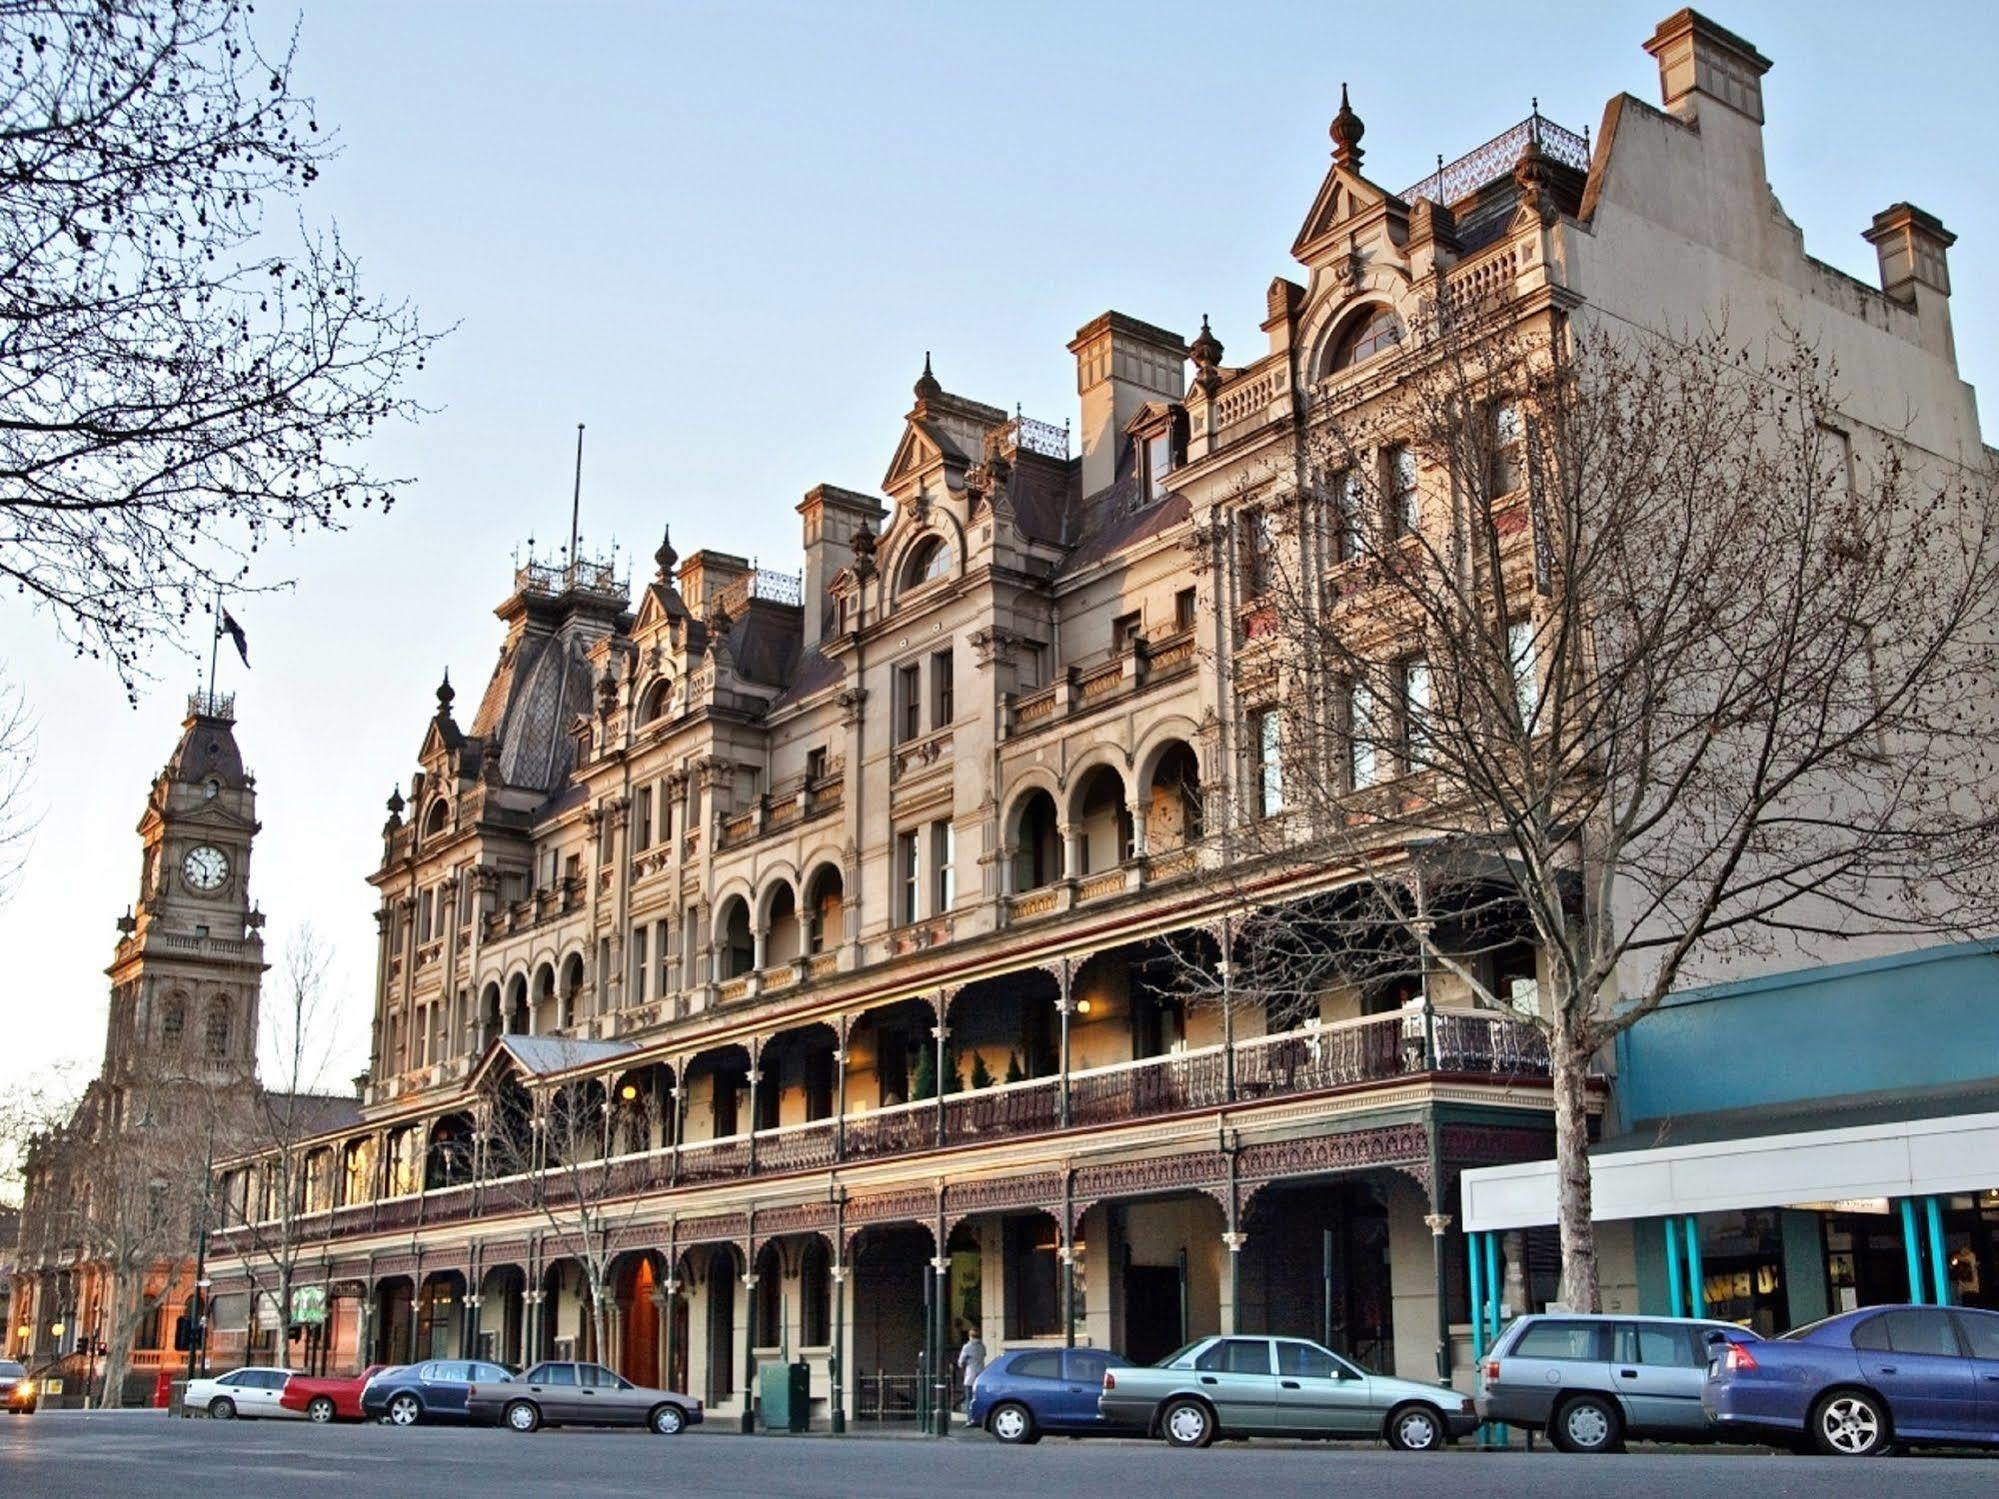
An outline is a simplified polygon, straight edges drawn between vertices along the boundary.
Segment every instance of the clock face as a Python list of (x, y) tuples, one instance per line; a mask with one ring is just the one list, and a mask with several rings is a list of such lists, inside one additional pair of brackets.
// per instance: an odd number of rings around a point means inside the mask
[(219, 850), (211, 846), (203, 845), (190, 851), (183, 861), (183, 875), (189, 885), (197, 891), (210, 892), (219, 889), (227, 878), (229, 867), (227, 857)]

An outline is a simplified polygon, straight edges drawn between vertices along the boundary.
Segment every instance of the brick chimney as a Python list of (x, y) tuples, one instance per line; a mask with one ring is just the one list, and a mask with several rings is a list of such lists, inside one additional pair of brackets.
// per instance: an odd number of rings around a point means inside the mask
[(1090, 496), (1114, 482), (1125, 427), (1147, 400), (1180, 400), (1186, 392), (1186, 342), (1179, 335), (1111, 310), (1086, 324), (1067, 347), (1077, 359), (1083, 493)]

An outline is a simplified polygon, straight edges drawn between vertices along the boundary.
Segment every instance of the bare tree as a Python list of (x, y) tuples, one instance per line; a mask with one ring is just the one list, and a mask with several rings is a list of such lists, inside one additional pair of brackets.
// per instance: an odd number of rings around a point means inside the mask
[[(1999, 602), (1999, 496), (1988, 468), (1916, 449), (1902, 434), (1862, 429), (1841, 409), (1839, 372), (1800, 335), (1751, 346), (1714, 329), (1669, 339), (1563, 323), (1540, 336), (1444, 317), (1409, 332), (1390, 377), (1320, 403), (1290, 459), (1251, 474), (1229, 495), (1224, 533), (1240, 588), (1224, 673), (1222, 737), (1235, 746), (1243, 804), (1223, 809), (1213, 879), (1226, 895), (1238, 982), (1305, 997), (1342, 982), (1438, 984), (1541, 1029), (1553, 1077), (1565, 1303), (1600, 1308), (1588, 1156), (1588, 1069), (1605, 1046), (1675, 990), (1753, 962), (1812, 957), (1833, 939), (1896, 939), (1973, 930), (1988, 919), (1999, 838), (1994, 672)], [(1179, 967), (1210, 992), (1215, 953), (1186, 948)], [(1525, 944), (1535, 966), (1522, 992), (1505, 981)]]
[(499, 1196), (523, 1209), (537, 1212), (549, 1229), (549, 1241), (576, 1260), (583, 1274), (598, 1358), (607, 1356), (613, 1269), (619, 1231), (635, 1220), (645, 1203), (635, 1183), (621, 1185), (612, 1157), (644, 1151), (657, 1134), (663, 1110), (653, 1091), (627, 1082), (614, 1092), (605, 1078), (579, 1075), (586, 1058), (562, 1037), (535, 1038), (542, 1048), (553, 1048), (542, 1071), (548, 1080), (522, 1088), (510, 1078), (488, 1096), (481, 1172)]
[(215, 1154), (254, 1155), (256, 1162), (242, 1205), (224, 1204), (254, 1291), (267, 1294), (276, 1319), (277, 1363), (289, 1368), (296, 1291), (308, 1236), (307, 1219), (332, 1207), (340, 1159), (333, 1146), (311, 1143), (351, 1112), (352, 1097), (322, 1092), (331, 1058), (330, 951), (309, 924), (301, 924), (284, 949), (281, 991), (260, 1007), (264, 1035), (263, 1084), (242, 1095), (219, 1089), (210, 1095)]
[(23, 692), (0, 663), (0, 903), (7, 901), (25, 863), (32, 836), (39, 819), (32, 802), (37, 738), (36, 725)]
[(274, 224), (271, 210), (294, 204), (335, 151), (310, 99), (293, 88), (294, 38), (277, 57), (260, 51), (246, 6), (231, 0), (0, 0), (0, 495), (0, 577), (43, 609), (80, 653), (109, 658), (130, 690), (149, 642), (176, 634), (217, 583), (242, 584), (252, 555), (273, 538), (341, 526), (349, 509), (387, 503), (400, 482), (374, 477), (352, 450), (381, 423), (419, 414), (402, 388), (433, 342), (409, 307), (372, 298), (334, 230)]

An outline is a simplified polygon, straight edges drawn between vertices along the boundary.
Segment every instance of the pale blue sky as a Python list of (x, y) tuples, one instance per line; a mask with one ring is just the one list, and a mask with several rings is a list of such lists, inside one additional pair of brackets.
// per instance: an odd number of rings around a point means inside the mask
[[(223, 673), (239, 694), (240, 740), (259, 781), (263, 825), (252, 879), (275, 941), (307, 917), (338, 949), (343, 1029), (331, 1080), (364, 1062), (375, 934), (365, 876), (378, 860), (383, 798), (409, 773), (446, 663), (470, 704), (492, 663), (515, 544), (565, 530), (575, 422), (588, 422), (583, 529), (636, 550), (641, 576), (667, 519), (683, 554), (708, 545), (794, 568), (799, 496), (822, 480), (873, 490), (890, 458), (926, 348), (947, 388), (1057, 421), (1073, 413), (1072, 332), (1108, 307), (1191, 333), (1206, 311), (1234, 358), (1258, 348), (1265, 295), (1321, 178), (1341, 79), (1366, 123), (1367, 174), (1397, 189), (1525, 116), (1532, 95), (1555, 121), (1596, 132), (1605, 100), (1623, 90), (1657, 102), (1657, 70), (1639, 46), (1672, 4), (1434, 4), (1397, 11), (1313, 4), (950, 5), (386, 4), (316, 0), (306, 6), (300, 74), (346, 147), (309, 202), (335, 217), (377, 289), (407, 292), (435, 325), (459, 322), (416, 391), (438, 414), (379, 443), (378, 464), (421, 481), (391, 516), (269, 559), (297, 591), (240, 603), (256, 669)], [(1952, 256), (1956, 337), (1968, 379), (1999, 379), (1999, 180), (1992, 148), (1999, 12), (1987, 5), (1722, 2), (1709, 11), (1776, 61), (1765, 82), (1771, 178), (1814, 254), (1871, 282), (1874, 253), (1859, 237), (1874, 212), (1904, 197), (1935, 213), (1962, 238)], [(13, 600), (0, 600), (0, 649), (41, 715), (40, 830), (22, 888), (0, 915), (8, 971), (0, 1086), (99, 1056), (114, 919), (137, 893), (136, 823), (197, 669), (167, 653), (137, 712), (109, 673), (76, 664)]]

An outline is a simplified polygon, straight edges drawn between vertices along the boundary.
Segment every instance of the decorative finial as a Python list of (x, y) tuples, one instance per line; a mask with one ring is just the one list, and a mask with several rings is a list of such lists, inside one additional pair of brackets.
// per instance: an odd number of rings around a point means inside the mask
[(654, 554), (661, 582), (670, 581), (674, 567), (677, 563), (678, 555), (670, 543), (670, 524), (663, 528), (663, 536), (661, 545)]
[(612, 669), (610, 660), (607, 656), (603, 671), (597, 683), (600, 717), (607, 718), (615, 711), (617, 700), (617, 681)]
[(436, 696), (440, 715), (448, 715), (456, 692), (451, 686), (447, 667), (444, 672), (442, 680), (436, 691)]
[(1365, 127), (1359, 116), (1352, 110), (1349, 102), (1347, 84), (1343, 82), (1340, 108), (1330, 127), (1330, 134), (1334, 144), (1334, 159), (1339, 166), (1351, 171), (1359, 172), (1363, 153), (1359, 144), (1365, 132)]
[(1531, 133), (1515, 165), (1513, 176), (1520, 191), (1522, 205), (1535, 213), (1544, 225), (1553, 223), (1558, 213), (1552, 190), (1553, 174), (1551, 164), (1534, 135)]
[(386, 805), (392, 819), (399, 819), (406, 805), (398, 787), (392, 787), (391, 795), (387, 800)]
[(1208, 315), (1203, 313), (1200, 332), (1189, 348), (1189, 354), (1196, 366), (1195, 386), (1210, 396), (1221, 380), (1217, 367), (1224, 351), (1222, 343), (1212, 332)]
[(942, 393), (942, 387), (933, 374), (930, 351), (926, 350), (924, 369), (914, 387), (914, 394), (919, 402), (925, 402)]

